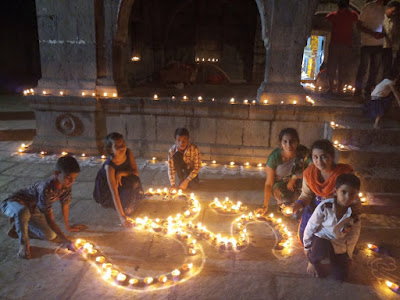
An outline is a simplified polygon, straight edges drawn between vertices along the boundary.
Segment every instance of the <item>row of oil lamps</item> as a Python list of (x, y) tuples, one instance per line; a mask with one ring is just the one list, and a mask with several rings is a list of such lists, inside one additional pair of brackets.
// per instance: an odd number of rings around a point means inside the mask
[[(314, 91), (315, 90), (321, 91), (322, 89), (322, 87), (320, 86), (316, 86), (312, 83), (305, 83), (304, 86), (305, 87), (310, 89)], [(356, 88), (351, 85), (347, 84), (343, 87), (342, 91), (346, 93), (349, 92), (354, 93)]]
[[(229, 211), (224, 211), (220, 208), (225, 206), (228, 207), (225, 203), (225, 205), (220, 205), (222, 204), (218, 201), (214, 201), (213, 208), (220, 211), (221, 212), (227, 212)], [(18, 150), (19, 153), (24, 153), (28, 145), (25, 144), (21, 144), (20, 148)], [(229, 212), (231, 213), (236, 213), (240, 212), (235, 210), (232, 203), (229, 207), (230, 209)], [(234, 167), (239, 165), (233, 161), (232, 160), (229, 164), (230, 167)], [(366, 203), (366, 197), (363, 197), (361, 192), (360, 195), (361, 193), (360, 199), (362, 203)], [(158, 191), (159, 194), (163, 193), (165, 194), (167, 193), (166, 189), (162, 190), (158, 189), (154, 193)], [(152, 163), (157, 163), (158, 161), (157, 157), (153, 157), (150, 161)], [(256, 165), (259, 169), (263, 169), (263, 163), (259, 163)], [(245, 167), (249, 167), (252, 165), (248, 162), (246, 162), (242, 164)], [(40, 155), (44, 156), (47, 155), (47, 152), (41, 150)], [(217, 161), (213, 160), (210, 165), (215, 166), (217, 165)], [(63, 151), (61, 154), (63, 156), (68, 155), (68, 152)], [(336, 146), (344, 146), (335, 141), (334, 144)], [(103, 155), (99, 157), (102, 159), (106, 159), (106, 155)], [(81, 157), (86, 157), (86, 154), (82, 152)], [(203, 162), (202, 164), (203, 166), (207, 165), (207, 163)], [(181, 189), (179, 192), (182, 193)]]
[[(105, 92), (101, 95), (104, 97), (108, 97), (117, 98), (119, 94), (115, 93), (109, 93)], [(248, 105), (253, 104), (253, 105), (257, 104), (256, 100), (251, 100), (245, 99), (240, 103)], [(27, 89), (23, 91), (24, 96), (30, 95), (34, 95), (35, 91), (32, 89)], [(87, 92), (82, 92), (81, 94), (83, 97), (90, 96), (94, 97), (99, 96), (94, 92), (89, 93)], [(286, 102), (282, 100), (279, 104), (289, 104), (296, 105), (298, 100), (294, 100)], [(306, 102), (310, 104), (315, 104), (314, 100), (310, 96), (306, 96)], [(232, 104), (241, 104), (234, 98), (230, 98), (229, 103)], [(259, 103), (266, 105), (270, 103), (266, 98)], [(161, 100), (157, 93), (153, 95), (153, 100)], [(52, 95), (47, 91), (42, 89), (42, 95), (46, 96), (47, 95)], [(59, 96), (65, 96), (66, 92), (61, 90), (58, 93)], [(182, 101), (189, 101), (189, 97), (185, 95), (182, 97)], [(198, 102), (203, 102), (204, 100), (202, 96), (198, 96), (197, 99)], [(176, 96), (171, 96), (171, 100), (176, 100)], [(215, 102), (215, 98), (211, 98), (211, 102)], [(170, 99), (168, 97), (161, 99)]]
[[(19, 154), (20, 153), (24, 153), (28, 147), (28, 145), (22, 143), (18, 149)], [(159, 162), (159, 159), (156, 157), (152, 157), (152, 158), (149, 162), (154, 164)], [(232, 161), (227, 164), (231, 167), (239, 166), (241, 165), (233, 161)], [(210, 165), (214, 166), (218, 165), (216, 160), (211, 160)], [(46, 151), (42, 151), (38, 153), (42, 156), (45, 156), (49, 153)], [(248, 162), (246, 162), (242, 164), (244, 167), (248, 167), (253, 166)], [(257, 163), (259, 164), (253, 165), (261, 169), (263, 168), (263, 164), (261, 163)], [(62, 153), (61, 151), (61, 156), (65, 156), (69, 154), (68, 152), (64, 151)], [(105, 159), (108, 157), (105, 155), (101, 155), (100, 157), (101, 159)], [(83, 153), (79, 156), (83, 157), (87, 157), (88, 156), (84, 153)], [(202, 166), (206, 166), (208, 164), (204, 162), (203, 161)]]

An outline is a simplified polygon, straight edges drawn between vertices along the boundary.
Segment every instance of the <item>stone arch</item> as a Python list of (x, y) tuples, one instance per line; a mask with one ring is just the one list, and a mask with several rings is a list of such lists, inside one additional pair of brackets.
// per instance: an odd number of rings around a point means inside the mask
[[(135, 0), (120, 0), (118, 7), (118, 12), (115, 36), (113, 43), (112, 63), (114, 80), (119, 94), (123, 94), (128, 91), (129, 85), (125, 67), (129, 62), (130, 55), (128, 53), (129, 23), (131, 11)], [(264, 1), (262, 0), (255, 0), (260, 16), (261, 25), (262, 27), (261, 36), (267, 53), (269, 42), (268, 43), (267, 17)], [(267, 75), (268, 64), (268, 60), (266, 56), (265, 70)]]

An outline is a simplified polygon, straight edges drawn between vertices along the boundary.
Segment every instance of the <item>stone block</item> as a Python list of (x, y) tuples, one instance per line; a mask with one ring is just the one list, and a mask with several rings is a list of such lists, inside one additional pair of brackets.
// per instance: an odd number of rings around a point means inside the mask
[(244, 127), (243, 145), (248, 146), (254, 146), (269, 147), (270, 139), (270, 122), (264, 121), (243, 121)]
[(156, 140), (156, 124), (157, 118), (153, 115), (124, 115), (120, 117), (123, 119), (123, 124), (126, 129), (126, 137), (128, 140), (132, 140), (144, 142), (148, 142)]
[(190, 138), (193, 143), (208, 143), (212, 144), (216, 142), (217, 138), (217, 118), (192, 118), (188, 117), (187, 120), (187, 128), (190, 134)]
[(106, 118), (106, 126), (107, 134), (112, 132), (116, 132), (126, 135), (125, 129), (124, 124), (125, 126), (125, 116), (117, 115), (108, 115)]
[(239, 120), (217, 119), (217, 125), (216, 144), (233, 145), (238, 145), (238, 146), (243, 144), (243, 133), (244, 135), (243, 121)]
[(156, 138), (157, 142), (171, 142), (172, 145), (174, 141), (174, 133), (177, 127), (186, 127), (187, 123), (187, 118), (185, 117), (177, 117), (161, 116), (157, 116), (156, 119)]

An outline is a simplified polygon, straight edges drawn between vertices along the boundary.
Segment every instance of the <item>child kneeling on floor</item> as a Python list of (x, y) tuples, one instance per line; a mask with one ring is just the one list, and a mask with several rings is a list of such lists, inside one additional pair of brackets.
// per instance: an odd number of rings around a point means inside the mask
[(307, 269), (308, 273), (316, 277), (324, 277), (324, 271), (320, 264), (322, 260), (329, 258), (335, 279), (343, 281), (347, 278), (351, 262), (352, 255), (360, 234), (361, 225), (358, 216), (353, 213), (350, 205), (358, 199), (358, 195), (360, 188), (360, 181), (358, 177), (352, 174), (343, 174), (337, 177), (334, 198), (324, 200), (314, 211), (305, 229), (304, 236), (304, 251), (309, 261)]
[[(177, 188), (185, 190), (189, 187), (190, 189), (196, 188), (199, 184), (199, 179), (198, 174), (202, 166), (200, 152), (196, 145), (190, 143), (189, 138), (189, 131), (185, 128), (177, 128), (174, 134), (175, 144), (170, 148), (168, 156), (168, 172), (171, 188)], [(179, 184), (176, 184), (175, 174), (178, 176)]]
[(58, 236), (62, 241), (65, 247), (72, 251), (76, 251), (75, 245), (64, 234), (55, 222), (52, 205), (55, 201), (60, 200), (66, 229), (69, 231), (80, 231), (84, 225), (69, 225), (68, 217), (69, 215), (69, 204), (72, 198), (71, 187), (80, 172), (80, 168), (78, 162), (72, 156), (63, 156), (58, 159), (55, 168), (54, 175), (47, 179), (36, 183), (29, 187), (18, 191), (6, 199), (1, 204), (1, 211), (10, 218), (11, 227), (8, 233), (10, 237), (14, 237), (19, 239), (19, 247), (18, 256), (22, 258), (30, 258), (30, 254), (29, 237), (42, 239), (53, 240)]

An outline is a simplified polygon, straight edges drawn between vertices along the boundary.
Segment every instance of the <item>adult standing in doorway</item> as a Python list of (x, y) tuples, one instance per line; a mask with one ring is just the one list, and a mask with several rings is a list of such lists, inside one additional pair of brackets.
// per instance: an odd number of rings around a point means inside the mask
[(363, 88), (363, 80), (369, 66), (369, 72), (367, 82), (365, 88), (365, 95), (369, 95), (376, 82), (376, 76), (380, 65), (382, 48), (384, 40), (383, 23), (385, 11), (384, 0), (377, 0), (366, 4), (362, 9), (359, 20), (357, 24), (358, 29), (361, 31), (361, 40), (360, 63), (358, 68), (355, 86), (355, 96), (360, 96)]
[(336, 76), (336, 72), (338, 72), (337, 88), (337, 92), (342, 91), (343, 85), (344, 69), (349, 59), (349, 54), (351, 53), (352, 37), (352, 33), (353, 25), (358, 22), (358, 17), (357, 13), (349, 9), (349, 0), (338, 0), (338, 10), (330, 13), (325, 18), (332, 24), (331, 37), (329, 48), (328, 70), (329, 84), (330, 87), (328, 92), (333, 93), (335, 92), (334, 83)]
[(398, 39), (399, 33), (398, 24), (396, 24), (395, 17), (400, 11), (400, 2), (395, 1), (391, 1), (386, 7), (384, 18), (383, 27), (385, 35), (383, 47), (382, 57), (383, 67), (383, 77), (387, 78), (391, 77), (392, 68), (393, 62), (393, 47), (394, 41)]

